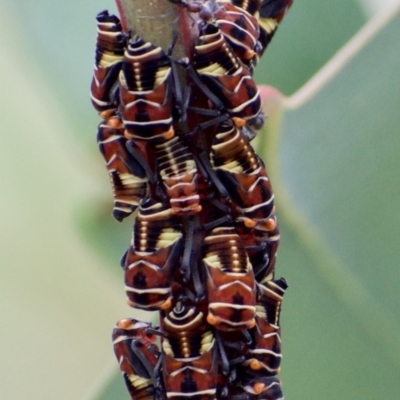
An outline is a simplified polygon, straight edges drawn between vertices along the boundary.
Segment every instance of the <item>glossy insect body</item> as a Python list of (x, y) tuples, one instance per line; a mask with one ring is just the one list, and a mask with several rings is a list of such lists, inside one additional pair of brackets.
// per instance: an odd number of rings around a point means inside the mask
[(136, 36), (130, 40), (124, 58), (120, 80), (120, 90), (121, 108), (126, 137), (133, 140), (164, 141), (173, 137), (172, 116), (171, 64), (169, 59), (160, 47), (156, 47)]
[(260, 165), (259, 169), (250, 174), (225, 174), (224, 184), (229, 185), (228, 191), (232, 192), (232, 197), (236, 203), (238, 213), (245, 216), (245, 223), (252, 221), (257, 226), (261, 228), (264, 224), (266, 230), (269, 230), (269, 219), (274, 210), (274, 195), (268, 178), (266, 175), (264, 167)]
[(199, 14), (202, 19), (216, 25), (219, 29), (235, 53), (242, 61), (247, 62), (254, 58), (258, 42), (259, 30), (257, 18), (255, 17), (246, 10), (231, 3), (222, 1), (209, 0), (202, 4), (202, 9)]
[(231, 115), (237, 125), (244, 125), (245, 122), (252, 122), (256, 120), (261, 111), (261, 103), (259, 91), (253, 79), (249, 70), (239, 59), (233, 52), (218, 28), (210, 23), (201, 23), (200, 28), (199, 44), (195, 47), (194, 66), (201, 79), (221, 101), (224, 107)]
[(259, 40), (261, 44), (261, 51), (259, 51), (259, 56), (262, 56), (266, 48), (270, 42), (275, 33), (277, 29), (279, 24), (292, 4), (294, 0), (263, 0), (261, 5), (260, 12), (259, 21), (260, 33)]
[(200, 202), (200, 198), (197, 192), (197, 168), (194, 159), (187, 146), (183, 144), (179, 137), (175, 137), (163, 143), (155, 146), (159, 172), (171, 204), (171, 212), (179, 216), (187, 216), (195, 214), (201, 210)]
[(168, 313), (162, 321), (164, 335), (162, 344), (163, 352), (163, 377), (167, 398), (178, 400), (192, 398), (198, 400), (216, 400), (217, 374), (217, 348), (215, 339), (203, 312), (196, 308), (194, 304), (178, 301), (174, 308)]
[(261, 1), (259, 0), (231, 0), (230, 3), (240, 9), (245, 11), (254, 17), (258, 18), (259, 13), (261, 5)]
[(134, 307), (149, 310), (158, 310), (170, 307), (171, 283), (174, 277), (174, 272), (178, 265), (183, 248), (182, 229), (180, 222), (173, 214), (167, 205), (148, 198), (141, 203), (134, 227), (134, 235), (131, 245), (122, 260), (125, 271), (125, 287), (128, 298), (128, 304)]
[(258, 46), (259, 27), (257, 18), (260, 5), (259, 0), (253, 0), (250, 2), (235, 2), (239, 4), (234, 4), (234, 2), (226, 1), (208, 0), (202, 3), (198, 2), (188, 2), (184, 0), (170, 0), (171, 2), (180, 4), (186, 7), (190, 12), (199, 13), (199, 16), (203, 21), (208, 22), (217, 26), (235, 53), (243, 62), (248, 63), (256, 56), (255, 50)]
[[(113, 332), (114, 350), (132, 400), (215, 400), (219, 398), (242, 400), (284, 400), (278, 378), (281, 356), (279, 314), (282, 297), (287, 285), (283, 279), (273, 280), (275, 259), (279, 236), (272, 190), (264, 165), (249, 143), (262, 119), (260, 94), (252, 77), (252, 69), (267, 45), (292, 0), (208, 0), (202, 1), (171, 0), (199, 13), (199, 37), (189, 39), (187, 43), (193, 54), (186, 54), (188, 62), (174, 60), (161, 49), (135, 36), (128, 41), (129, 33), (123, 33), (118, 19), (105, 12), (99, 14), (95, 72), (92, 87), (92, 102), (104, 120), (99, 126), (98, 143), (109, 172), (114, 192), (114, 216), (120, 221), (139, 207), (131, 243), (122, 260), (128, 304), (133, 307), (150, 311), (159, 311), (161, 328), (157, 333), (148, 323), (132, 319), (119, 321)], [(182, 91), (176, 78), (181, 72), (187, 74), (189, 88)], [(161, 353), (154, 343), (154, 332), (161, 335)], [(198, 181), (205, 184), (200, 202)]]
[(271, 186), (264, 167), (261, 161), (255, 152), (242, 131), (236, 127), (228, 123), (223, 123), (218, 128), (216, 136), (211, 149), (211, 164), (216, 171), (219, 178), (227, 190), (235, 205), (238, 216), (238, 220), (242, 222), (247, 226), (252, 228), (256, 226), (258, 229), (271, 230), (271, 215), (274, 209), (274, 197)]
[(209, 313), (207, 317), (207, 321), (218, 329), (228, 331), (249, 328), (253, 327), (255, 323), (255, 282), (252, 268), (241, 240), (233, 227), (219, 227), (212, 230), (210, 234), (204, 239), (203, 250), (203, 261), (206, 269), (207, 279), (207, 293), (209, 305)]
[(243, 365), (248, 366), (255, 371), (259, 371), (265, 375), (272, 376), (278, 374), (282, 356), (281, 350), (280, 326), (279, 321), (282, 299), (288, 285), (285, 280), (282, 278), (278, 280), (267, 280), (257, 285), (260, 292), (260, 297), (257, 302), (256, 321), (256, 325), (252, 332), (253, 340), (251, 347), (248, 351), (248, 358)]
[[(268, 219), (266, 224), (264, 223), (264, 229), (260, 229), (256, 226), (255, 228), (250, 228), (242, 224), (238, 224), (236, 228), (243, 242), (245, 247), (254, 271), (255, 278), (259, 282), (266, 278), (272, 279), (273, 275), (276, 258), (276, 255), (279, 244), (280, 234), (276, 216), (272, 214)], [(265, 225), (269, 225), (269, 229), (265, 229)]]
[(275, 377), (265, 376), (253, 376), (253, 374), (249, 374), (242, 383), (242, 386), (247, 396), (243, 398), (247, 400), (284, 400), (284, 398), (281, 387), (281, 383), (279, 379)]
[(220, 169), (238, 173), (251, 173), (258, 169), (260, 164), (257, 156), (242, 131), (234, 126), (231, 122), (227, 122), (220, 125), (217, 129), (217, 133), (212, 145), (211, 162), (215, 169)]
[(93, 106), (100, 112), (102, 118), (107, 118), (114, 114), (118, 106), (118, 96), (116, 95), (118, 79), (118, 75), (121, 69), (126, 43), (119, 19), (113, 15), (109, 15), (107, 11), (103, 11), (97, 15), (98, 27), (96, 53), (94, 73), (91, 88), (91, 97)]
[(126, 149), (126, 143), (127, 141), (123, 135), (123, 127), (121, 122), (116, 116), (102, 122), (99, 126), (97, 138), (100, 151), (106, 162), (107, 169), (109, 174), (113, 191), (114, 203), (113, 215), (117, 220), (121, 221), (132, 213), (137, 207), (141, 199), (145, 197), (147, 190), (147, 185), (148, 179), (144, 170), (134, 159)]
[(125, 131), (125, 137), (133, 141), (148, 141), (154, 147), (159, 171), (169, 198), (173, 213), (180, 216), (189, 216), (198, 213), (201, 209), (199, 204), (200, 199), (197, 193), (197, 170), (195, 162), (188, 149), (175, 134), (172, 124), (172, 107), (173, 103), (172, 90), (173, 85), (170, 60), (160, 47), (155, 46), (137, 37), (129, 42), (120, 76), (121, 107)]
[(149, 334), (147, 331), (151, 326), (149, 323), (133, 319), (125, 319), (118, 322), (113, 331), (112, 336), (114, 351), (120, 367), (126, 385), (132, 400), (153, 400), (157, 398), (156, 381), (153, 377), (160, 353), (157, 347), (154, 343), (156, 338), (153, 334)]

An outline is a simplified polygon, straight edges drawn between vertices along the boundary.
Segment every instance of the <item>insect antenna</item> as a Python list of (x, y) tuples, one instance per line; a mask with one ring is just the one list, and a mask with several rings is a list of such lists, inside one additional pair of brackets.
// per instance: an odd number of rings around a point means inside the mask
[(242, 333), (244, 337), (244, 339), (246, 344), (250, 344), (252, 341), (252, 339), (248, 330), (243, 330)]
[(217, 175), (211, 165), (208, 155), (204, 151), (199, 154), (199, 156), (200, 162), (206, 171), (208, 177), (214, 185), (220, 194), (222, 198), (226, 200), (230, 199), (230, 196), (228, 192), (223, 184), (217, 176)]
[(268, 269), (270, 265), (270, 261), (269, 257), (267, 253), (265, 253), (264, 252), (262, 261), (259, 263), (261, 264), (253, 265), (253, 269), (255, 274), (256, 280), (259, 281), (265, 276), (265, 273)]
[(188, 75), (193, 81), (196, 85), (203, 93), (214, 105), (218, 110), (222, 110), (224, 109), (224, 105), (222, 101), (209, 89), (209, 87), (202, 82), (196, 71), (192, 65), (186, 65), (186, 70), (188, 74)]
[(204, 298), (205, 294), (204, 285), (201, 279), (199, 270), (198, 263), (195, 263), (195, 267), (194, 267), (192, 272), (193, 282), (196, 293), (196, 297), (195, 302), (197, 302)]
[(185, 238), (184, 251), (180, 270), (183, 276), (184, 283), (186, 283), (190, 280), (191, 272), (191, 268), (190, 268), (193, 245), (194, 222), (193, 218), (187, 218), (183, 224), (185, 231)]
[(172, 41), (170, 45), (167, 50), (167, 55), (170, 57), (172, 54), (174, 48), (177, 42), (178, 36), (178, 32), (174, 31), (172, 33)]
[(232, 218), (230, 215), (226, 215), (222, 217), (209, 223), (203, 224), (200, 228), (205, 231), (208, 231), (214, 228), (227, 223), (231, 223), (232, 222)]
[(230, 119), (230, 115), (228, 113), (224, 113), (212, 119), (204, 122), (200, 123), (195, 130), (189, 133), (188, 134), (188, 135), (192, 135), (199, 132), (204, 130), (210, 127), (218, 124), (222, 122), (226, 121)]
[(219, 116), (221, 115), (221, 111), (214, 109), (209, 109), (197, 107), (193, 107), (189, 106), (187, 109), (196, 113), (199, 114), (207, 116)]
[(245, 347), (242, 343), (238, 342), (228, 341), (225, 340), (224, 342), (224, 346), (234, 350), (243, 351), (244, 347)]
[(219, 200), (213, 197), (207, 200), (217, 208), (223, 212), (223, 213), (228, 214), (231, 212), (231, 208), (227, 205), (223, 203)]
[(150, 183), (154, 184), (156, 183), (157, 179), (154, 173), (150, 167), (147, 161), (141, 155), (135, 147), (135, 145), (133, 141), (129, 140), (126, 144), (126, 147), (129, 152), (140, 165), (145, 170), (150, 182)]
[(152, 379), (154, 371), (153, 367), (151, 365), (148, 360), (140, 350), (139, 348), (140, 342), (134, 339), (131, 344), (131, 349), (135, 357), (131, 357), (128, 361), (131, 365), (138, 373), (136, 374), (148, 379)]
[(230, 366), (234, 366), (234, 365), (243, 363), (245, 361), (245, 357), (244, 356), (240, 356), (233, 359), (229, 360), (229, 364)]
[(185, 86), (185, 90), (182, 90), (181, 79), (182, 78), (179, 73), (179, 69), (183, 65), (170, 56), (171, 66), (171, 71), (173, 83), (174, 101), (176, 106), (175, 108), (178, 113), (179, 117), (179, 121), (181, 124), (185, 124), (187, 120), (187, 112), (188, 106), (190, 99), (191, 93), (190, 86)]
[(156, 400), (164, 400), (164, 388), (162, 384), (162, 375), (161, 371), (163, 359), (163, 353), (161, 353), (161, 355), (158, 360), (157, 363), (154, 368), (153, 380), (156, 392), (155, 399)]
[(230, 363), (227, 356), (224, 346), (222, 337), (218, 331), (215, 331), (215, 336), (217, 344), (220, 357), (222, 375), (227, 376), (229, 376), (228, 375), (230, 371)]
[[(230, 400), (249, 400), (250, 398), (248, 394), (244, 393), (243, 394), (231, 395), (229, 397)], [(227, 394), (225, 397), (226, 397), (229, 395)]]
[(154, 335), (162, 337), (164, 337), (164, 333), (158, 328), (160, 327), (148, 327), (147, 329), (146, 327), (145, 333), (149, 335)]

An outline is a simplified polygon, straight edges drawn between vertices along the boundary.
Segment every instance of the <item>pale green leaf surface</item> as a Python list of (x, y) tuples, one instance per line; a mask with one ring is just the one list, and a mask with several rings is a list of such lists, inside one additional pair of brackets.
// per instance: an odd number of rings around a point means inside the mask
[(266, 136), (271, 141), (261, 143), (274, 185), (281, 224), (282, 238), (277, 271), (289, 281), (282, 318), (285, 361), (282, 375), (287, 399), (383, 399), (399, 393), (400, 349), (398, 334), (400, 328), (398, 287), (400, 282), (398, 267), (398, 239), (400, 235), (400, 189), (400, 133), (400, 48), (398, 38), (400, 26), (400, 6), (392, 9), (392, 19), (376, 33), (358, 53), (353, 47), (354, 56), (331, 79), (320, 85), (310, 98), (303, 94), (304, 102), (289, 98), (279, 112), (271, 114), (270, 128)]
[(289, 95), (299, 88), (302, 84), (312, 77), (317, 70), (331, 58), (364, 23), (366, 19), (358, 1), (350, 0), (321, 1), (317, 0), (295, 0), (287, 15), (279, 27), (272, 41), (255, 71), (255, 77), (258, 83), (271, 85), (280, 89), (282, 93)]
[(0, 51), (2, 55), (0, 81), (0, 108), (2, 113), (1, 180), (1, 238), (0, 243), (1, 265), (0, 299), (1, 323), (0, 347), (1, 361), (0, 384), (0, 398), (6, 400), (30, 399), (35, 400), (77, 400), (89, 391), (108, 363), (114, 358), (110, 344), (111, 331), (115, 321), (129, 314), (130, 309), (125, 305), (122, 280), (106, 268), (100, 257), (82, 241), (77, 231), (73, 215), (78, 203), (94, 201), (100, 192), (100, 185), (108, 185), (108, 178), (98, 183), (96, 171), (90, 163), (84, 161), (87, 157), (73, 138), (71, 126), (46, 79), (33, 61), (26, 63), (23, 42), (12, 14), (4, 3), (2, 9), (6, 16), (0, 25)]

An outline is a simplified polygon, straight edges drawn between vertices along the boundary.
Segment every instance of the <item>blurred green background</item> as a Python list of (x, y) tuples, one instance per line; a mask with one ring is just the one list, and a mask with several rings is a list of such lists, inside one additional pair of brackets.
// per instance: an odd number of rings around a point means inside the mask
[[(126, 307), (119, 258), (129, 243), (132, 220), (120, 225), (111, 218), (111, 194), (107, 175), (95, 141), (98, 118), (91, 106), (88, 95), (93, 63), (96, 13), (103, 9), (116, 10), (114, 2), (52, 2), (44, 0), (1, 1), (3, 19), (0, 28), (1, 63), (0, 96), (2, 117), (1, 232), (1, 354), (0, 399), (63, 400), (127, 400), (112, 352), (109, 334), (116, 320), (138, 313)], [(282, 377), (286, 399), (370, 399), (397, 398), (400, 391), (400, 342), (398, 245), (400, 234), (400, 134), (400, 46), (398, 38), (400, 19), (398, 6), (397, 13), (368, 40), (364, 47), (307, 101), (279, 103), (271, 108), (267, 132), (258, 142), (274, 184), (282, 234), (276, 273), (289, 281), (282, 316), (284, 356)], [(326, 3), (315, 0), (296, 0), (257, 70), (256, 78), (259, 83), (273, 85), (288, 96), (296, 92), (372, 18), (400, 1), (374, 1), (338, 0)]]

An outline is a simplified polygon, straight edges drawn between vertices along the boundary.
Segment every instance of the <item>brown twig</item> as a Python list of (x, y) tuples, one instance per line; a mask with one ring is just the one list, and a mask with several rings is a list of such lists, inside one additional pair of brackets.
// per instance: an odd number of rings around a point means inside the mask
[(139, 34), (145, 40), (162, 47), (166, 52), (171, 45), (174, 35), (177, 34), (177, 41), (173, 49), (175, 58), (181, 58), (188, 54), (190, 38), (190, 29), (194, 21), (188, 21), (186, 10), (184, 10), (167, 0), (153, 0), (149, 1), (139, 0), (116, 0), (116, 2), (119, 12), (122, 25), (124, 30)]

